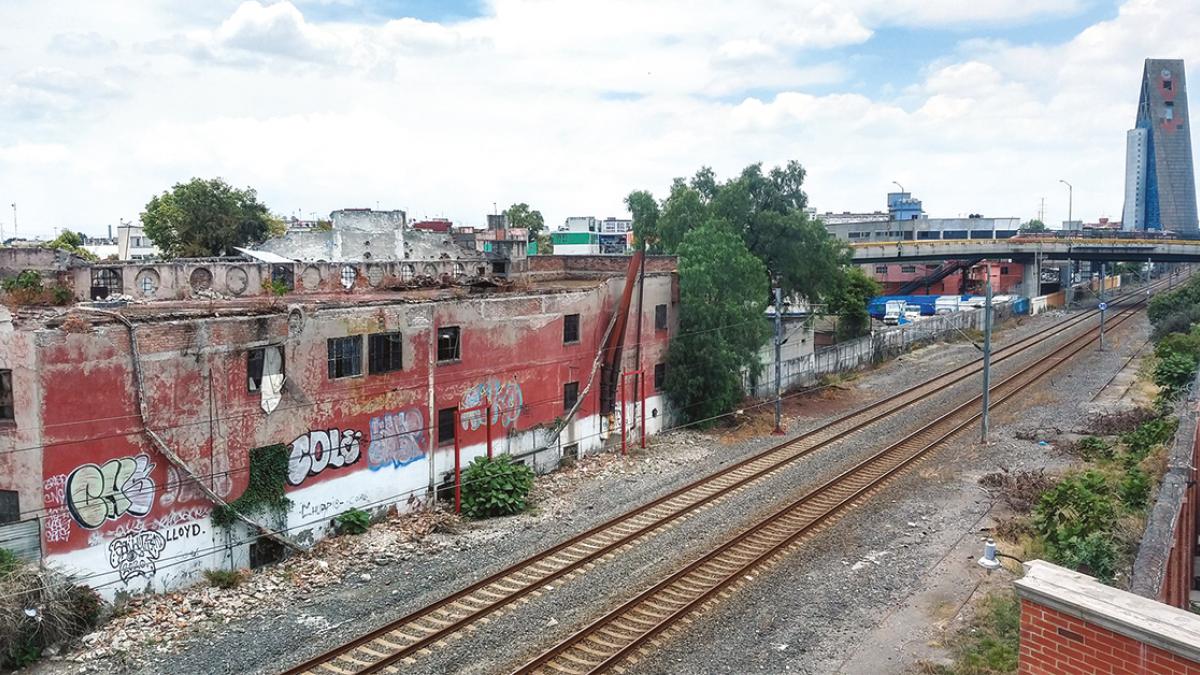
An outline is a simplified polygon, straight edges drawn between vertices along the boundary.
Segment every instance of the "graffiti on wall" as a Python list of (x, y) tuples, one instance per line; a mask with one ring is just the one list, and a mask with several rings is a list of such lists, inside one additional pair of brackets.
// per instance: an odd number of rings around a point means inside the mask
[(178, 504), (207, 499), (204, 494), (192, 478), (177, 470), (175, 466), (167, 466), (167, 478), (162, 490), (162, 494), (159, 500), (160, 505), (166, 507)]
[[(514, 378), (504, 381), (491, 376), (486, 381), (470, 387), (464, 392), (459, 405), (460, 410), (475, 407), (490, 402), (492, 409), (491, 421), (493, 425), (513, 426), (522, 413), (523, 397), (520, 386)], [(484, 411), (477, 410), (464, 413), (460, 416), (463, 430), (476, 430), (485, 424)]]
[(77, 467), (66, 479), (64, 490), (65, 505), (75, 522), (87, 529), (96, 529), (109, 520), (115, 520), (127, 514), (141, 518), (149, 513), (155, 499), (155, 483), (149, 475), (154, 465), (145, 453), (132, 457), (122, 457), (111, 460), (102, 465), (86, 464)]
[(343, 431), (336, 429), (310, 431), (295, 439), (291, 444), (287, 481), (294, 486), (300, 486), (308, 477), (317, 475), (329, 468), (342, 468), (358, 461), (361, 453), (360, 448), (361, 432), (348, 429)]
[(385, 414), (369, 419), (370, 442), (368, 448), (368, 465), (373, 471), (386, 467), (401, 467), (424, 457), (426, 439), (423, 416), (418, 408), (412, 407), (394, 413)]
[(153, 577), (156, 571), (156, 563), (166, 546), (167, 539), (159, 532), (154, 530), (144, 530), (113, 539), (108, 548), (110, 566), (119, 573), (122, 582), (127, 582), (135, 576)]
[(43, 522), (43, 533), (47, 542), (60, 542), (69, 540), (71, 529), (71, 518), (65, 503), (65, 488), (67, 480), (67, 474), (58, 474), (45, 479), (43, 489), (43, 496), (46, 513)]

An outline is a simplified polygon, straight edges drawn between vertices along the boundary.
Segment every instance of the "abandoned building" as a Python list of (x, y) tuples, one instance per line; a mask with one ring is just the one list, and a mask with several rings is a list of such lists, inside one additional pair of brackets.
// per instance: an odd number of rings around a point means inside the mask
[[(0, 261), (0, 274), (9, 275), (29, 262), (48, 282), (71, 288), (77, 302), (64, 307), (19, 306), (0, 319), (0, 524), (27, 537), (19, 550), (82, 579), (106, 595), (170, 589), (197, 580), (204, 570), (261, 564), (331, 533), (333, 517), (353, 507), (374, 512), (407, 508), (453, 492), (454, 469), (487, 452), (506, 453), (541, 470), (622, 440), (658, 432), (670, 423), (663, 388), (667, 344), (677, 325), (678, 284), (673, 257), (647, 257), (640, 300), (631, 257), (534, 256), (499, 275), (483, 252), (465, 250), (462, 258), (300, 261), (263, 251), (248, 251), (239, 258), (94, 265), (53, 252)], [(263, 500), (262, 485), (279, 487), (285, 500)]]

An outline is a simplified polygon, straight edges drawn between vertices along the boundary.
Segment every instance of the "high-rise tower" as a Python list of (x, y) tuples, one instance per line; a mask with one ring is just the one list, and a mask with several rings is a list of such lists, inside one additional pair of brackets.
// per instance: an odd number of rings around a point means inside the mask
[(1127, 134), (1126, 180), (1123, 228), (1130, 230), (1164, 230), (1194, 234), (1200, 232), (1197, 216), (1196, 190), (1192, 158), (1184, 68), (1183, 60), (1147, 59), (1145, 63), (1135, 128)]

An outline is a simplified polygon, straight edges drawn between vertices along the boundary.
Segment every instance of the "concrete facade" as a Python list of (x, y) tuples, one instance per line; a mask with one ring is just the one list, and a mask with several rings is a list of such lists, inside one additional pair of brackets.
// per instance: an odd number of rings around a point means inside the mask
[(1125, 191), (1125, 197), (1122, 221), (1124, 230), (1133, 231), (1146, 229), (1145, 224), (1146, 175), (1148, 148), (1148, 134), (1146, 129), (1132, 129), (1127, 132)]
[(1144, 230), (1165, 230), (1189, 234), (1200, 232), (1198, 219), (1184, 61), (1176, 59), (1146, 59), (1141, 85), (1135, 128), (1146, 133), (1144, 162), (1139, 162), (1136, 157), (1127, 157), (1126, 193), (1131, 181), (1136, 181), (1139, 168), (1145, 172), (1145, 192), (1142, 207), (1126, 202), (1124, 222), (1139, 221)]
[(918, 218), (903, 221), (891, 220), (849, 221), (834, 223), (826, 223), (826, 229), (837, 238), (853, 243), (868, 241), (909, 241), (982, 239), (991, 240), (1008, 238), (1019, 234), (1020, 218)]
[[(542, 470), (554, 466), (564, 453), (594, 453), (620, 431), (600, 412), (597, 354), (621, 296), (625, 258), (589, 270), (584, 263), (543, 263), (537, 279), (520, 288), (472, 292), (456, 287), (387, 292), (364, 285), (322, 296), (289, 295), (277, 301), (157, 302), (100, 310), (72, 309), (86, 324), (65, 330), (62, 316), (20, 315), (0, 327), (0, 367), (12, 377), (14, 419), (0, 430), (0, 490), (16, 491), (22, 519), (38, 521), (44, 562), (76, 576), (106, 595), (165, 590), (193, 582), (207, 569), (243, 566), (267, 557), (266, 540), (245, 524), (218, 526), (209, 518), (218, 501), (234, 501), (249, 485), (251, 450), (279, 443), (287, 447), (286, 511), (250, 514), (256, 522), (306, 546), (332, 532), (332, 517), (352, 507), (376, 512), (420, 504), (452, 477), (457, 436), (463, 465), (486, 451), (489, 426), (495, 453), (510, 452)], [(677, 327), (677, 286), (672, 258), (647, 264), (640, 365), (628, 347), (620, 367), (655, 372)], [(278, 391), (253, 383), (254, 363), (269, 350), (279, 350), (283, 382)], [(648, 434), (670, 424), (666, 401), (648, 377), (645, 403)], [(569, 384), (575, 383), (581, 402), (575, 416), (565, 419)], [(344, 348), (357, 352), (359, 373), (334, 372), (345, 365)], [(445, 413), (492, 402), (491, 412), (466, 412), (456, 423)], [(382, 343), (396, 355), (384, 372), (375, 369)], [(626, 424), (635, 425), (636, 394), (630, 386)], [(625, 344), (635, 344), (639, 320), (630, 318)], [(666, 325), (656, 325), (656, 314), (665, 310)]]

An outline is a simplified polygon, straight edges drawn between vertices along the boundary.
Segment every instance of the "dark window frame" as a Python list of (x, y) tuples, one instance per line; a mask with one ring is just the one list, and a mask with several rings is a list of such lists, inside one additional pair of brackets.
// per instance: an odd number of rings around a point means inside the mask
[(286, 373), (286, 354), (282, 347), (274, 345), (269, 345), (247, 350), (247, 392), (260, 392), (265, 360), (265, 350), (269, 347), (279, 348), (281, 373)]
[(437, 415), (437, 443), (439, 447), (446, 446), (454, 444), (457, 430), (456, 425), (457, 407), (439, 409)]
[(398, 331), (372, 333), (368, 335), (368, 374), (383, 374), (403, 370), (403, 334)]
[(886, 275), (888, 270), (888, 265), (874, 265), (874, 274), (881, 274)]
[(15, 415), (14, 394), (12, 382), (12, 369), (0, 369), (0, 424), (8, 424), (15, 423)]
[(461, 361), (461, 326), (442, 326), (438, 328), (437, 337), (437, 364), (453, 363)]
[(668, 330), (668, 312), (666, 304), (657, 304), (655, 307), (655, 330)]
[(363, 372), (362, 363), (362, 335), (354, 335), (327, 339), (327, 356), (328, 376), (330, 380), (361, 376)]
[(566, 314), (563, 318), (563, 344), (579, 344), (581, 333), (580, 329), (581, 325), (581, 319), (580, 314)]
[(665, 362), (659, 363), (654, 366), (653, 376), (654, 388), (655, 391), (662, 391), (665, 385), (665, 380), (666, 364)]
[(571, 410), (579, 400), (579, 381), (571, 381), (563, 384), (563, 411), (567, 412)]
[(900, 269), (900, 273), (916, 273), (916, 265), (902, 265)]

